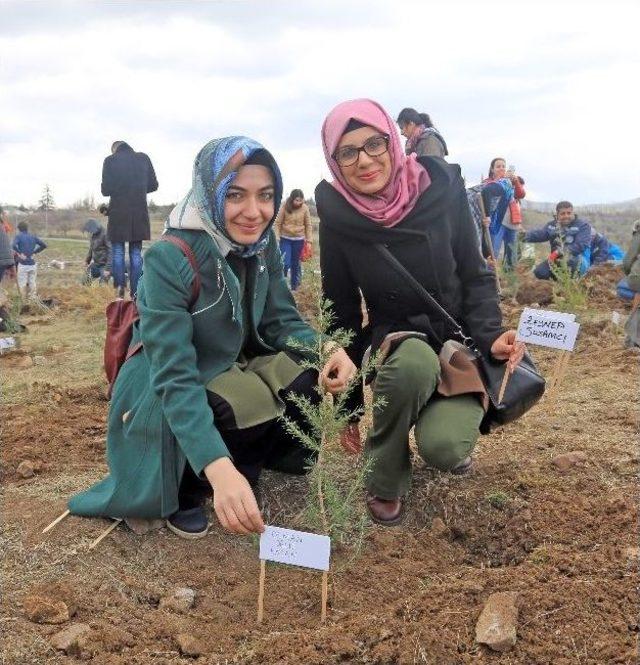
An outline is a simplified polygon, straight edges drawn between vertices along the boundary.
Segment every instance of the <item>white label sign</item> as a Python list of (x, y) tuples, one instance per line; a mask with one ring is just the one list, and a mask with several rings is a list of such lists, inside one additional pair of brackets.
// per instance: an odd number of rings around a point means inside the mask
[(16, 343), (15, 338), (11, 337), (6, 337), (4, 338), (0, 338), (0, 353), (1, 353), (10, 349), (15, 348)]
[(576, 315), (572, 314), (526, 308), (520, 318), (517, 333), (517, 340), (532, 344), (569, 351), (573, 351), (580, 325), (574, 321)]
[(329, 571), (330, 549), (330, 538), (327, 536), (271, 526), (267, 526), (260, 538), (259, 558), (270, 561), (326, 571)]

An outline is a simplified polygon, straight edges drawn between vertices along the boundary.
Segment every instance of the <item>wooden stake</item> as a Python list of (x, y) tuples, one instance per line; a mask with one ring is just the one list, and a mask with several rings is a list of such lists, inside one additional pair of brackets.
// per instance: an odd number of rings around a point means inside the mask
[(507, 385), (510, 375), (508, 364), (505, 365), (505, 369), (502, 381), (499, 392), (498, 399), (498, 404), (501, 404), (505, 394)]
[[(498, 267), (495, 255), (494, 254), (490, 231), (482, 222), (482, 231), (487, 245), (489, 249), (490, 257), (493, 262), (493, 266), (495, 273), (496, 286), (498, 295), (502, 295), (501, 286), (498, 273)], [(478, 199), (483, 218), (483, 219), (487, 216), (481, 192), (478, 195)]]
[(122, 519), (117, 519), (95, 540), (91, 544), (88, 549), (90, 550), (94, 548), (108, 535), (122, 522)]
[(66, 510), (51, 523), (46, 527), (43, 529), (42, 533), (46, 533), (52, 529), (70, 514), (70, 510)]
[(554, 366), (553, 372), (551, 377), (549, 381), (549, 393), (553, 393), (559, 384), (561, 379), (564, 374), (563, 368), (568, 361), (569, 351), (562, 351), (558, 357)]
[(328, 572), (323, 570), (322, 579), (322, 596), (321, 619), (321, 623), (324, 623), (326, 621), (327, 609), (328, 585)]
[(560, 383), (564, 377), (567, 371), (571, 355), (570, 351), (563, 351), (563, 357), (561, 361), (560, 372), (558, 378), (558, 383)]
[(266, 571), (266, 560), (262, 559), (260, 561), (259, 593), (258, 596), (258, 618), (257, 616), (258, 623), (262, 623), (264, 614), (264, 594)]

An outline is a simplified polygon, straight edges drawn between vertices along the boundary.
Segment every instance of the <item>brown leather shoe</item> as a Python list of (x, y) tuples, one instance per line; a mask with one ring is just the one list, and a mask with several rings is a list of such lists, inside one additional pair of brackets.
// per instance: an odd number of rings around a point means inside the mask
[(367, 494), (366, 499), (367, 508), (372, 519), (375, 523), (386, 526), (392, 526), (400, 523), (404, 515), (404, 499), (400, 497), (388, 500), (377, 497), (373, 495)]

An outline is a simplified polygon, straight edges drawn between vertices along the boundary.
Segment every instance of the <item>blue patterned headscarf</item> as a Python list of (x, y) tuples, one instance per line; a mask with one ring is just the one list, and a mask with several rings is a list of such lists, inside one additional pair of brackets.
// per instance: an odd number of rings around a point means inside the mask
[[(250, 138), (241, 135), (210, 140), (199, 152), (194, 162), (192, 182), (192, 190), (189, 197), (197, 209), (203, 224), (208, 232), (214, 234), (222, 234), (229, 242), (232, 248), (232, 252), (244, 258), (252, 256), (261, 251), (267, 245), (269, 233), (281, 204), (283, 188), (281, 173), (273, 156), (258, 142)], [(271, 170), (274, 180), (274, 216), (258, 241), (250, 245), (242, 245), (232, 240), (226, 230), (224, 211), (225, 200), (228, 188), (237, 175), (239, 168), (249, 160), (258, 156), (262, 164)]]

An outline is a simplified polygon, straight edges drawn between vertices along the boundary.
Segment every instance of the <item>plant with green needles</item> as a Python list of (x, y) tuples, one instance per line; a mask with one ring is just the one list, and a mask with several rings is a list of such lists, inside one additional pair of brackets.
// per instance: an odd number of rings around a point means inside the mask
[(554, 304), (566, 312), (575, 313), (585, 309), (587, 305), (587, 287), (577, 274), (576, 276), (569, 266), (565, 257), (551, 265), (551, 271), (554, 277), (553, 286), (553, 296)]
[(501, 510), (506, 506), (510, 499), (509, 495), (501, 490), (497, 490), (486, 495), (486, 498), (490, 505), (497, 509)]
[[(309, 425), (308, 433), (290, 419), (284, 419), (286, 429), (314, 454), (315, 460), (312, 464), (308, 476), (310, 487), (305, 515), (310, 528), (321, 531), (330, 536), (333, 543), (351, 549), (356, 553), (360, 550), (366, 529), (369, 523), (363, 500), (364, 482), (370, 470), (370, 464), (362, 455), (356, 456), (346, 453), (340, 443), (341, 432), (354, 419), (370, 413), (371, 405), (355, 411), (349, 410), (347, 400), (351, 391), (362, 379), (371, 364), (358, 372), (351, 385), (351, 389), (335, 396), (323, 395), (321, 386), (317, 388), (321, 398), (317, 405), (304, 396), (290, 394), (290, 399), (296, 404)], [(303, 352), (313, 352), (314, 359), (300, 361), (304, 366), (320, 372), (334, 350), (327, 343), (329, 339), (345, 348), (349, 343), (353, 334), (340, 330), (332, 330), (333, 316), (330, 302), (322, 299), (319, 287), (316, 283), (313, 287), (317, 305), (316, 328), (321, 333), (317, 345), (312, 348), (297, 343), (293, 345)]]

